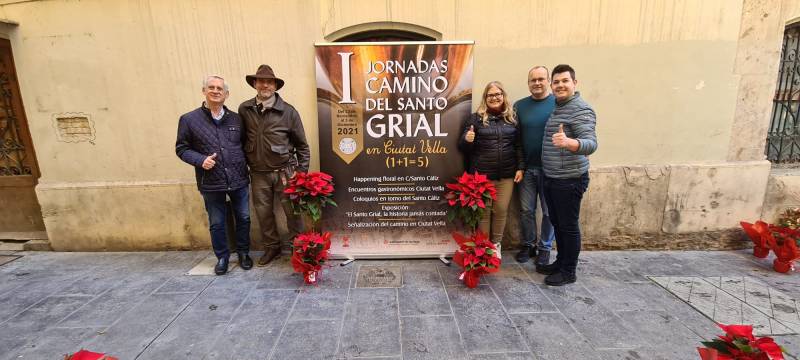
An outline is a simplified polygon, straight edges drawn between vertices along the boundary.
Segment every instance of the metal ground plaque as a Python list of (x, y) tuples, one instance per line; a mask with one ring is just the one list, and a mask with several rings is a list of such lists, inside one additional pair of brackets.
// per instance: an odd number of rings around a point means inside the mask
[(402, 266), (371, 266), (361, 266), (357, 274), (356, 287), (359, 288), (396, 288), (402, 285)]

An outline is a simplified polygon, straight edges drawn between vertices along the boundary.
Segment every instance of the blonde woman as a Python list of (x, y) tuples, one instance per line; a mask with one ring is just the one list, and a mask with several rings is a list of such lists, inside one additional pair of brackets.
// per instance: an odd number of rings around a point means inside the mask
[(490, 236), (491, 241), (500, 247), (505, 227), (508, 209), (514, 185), (522, 180), (525, 167), (522, 151), (520, 130), (514, 111), (504, 87), (500, 82), (493, 81), (486, 84), (479, 108), (465, 121), (459, 141), (459, 147), (467, 157), (467, 171), (471, 173), (477, 172), (486, 175), (494, 184), (497, 190), (497, 198), (492, 207), (492, 212), (485, 211), (478, 228)]

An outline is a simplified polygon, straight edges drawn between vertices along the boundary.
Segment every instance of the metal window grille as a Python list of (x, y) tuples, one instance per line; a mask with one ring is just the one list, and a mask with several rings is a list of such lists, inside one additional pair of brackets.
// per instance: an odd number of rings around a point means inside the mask
[(774, 94), (772, 116), (766, 143), (766, 155), (768, 160), (774, 163), (791, 164), (800, 164), (800, 55), (800, 23), (787, 26), (784, 35), (780, 65), (775, 96)]
[(22, 140), (22, 135), (19, 123), (19, 119), (15, 113), (12, 102), (12, 92), (9, 87), (10, 86), (8, 74), (4, 73), (0, 73), (0, 176), (32, 175), (32, 169), (27, 163), (27, 156), (25, 147)]

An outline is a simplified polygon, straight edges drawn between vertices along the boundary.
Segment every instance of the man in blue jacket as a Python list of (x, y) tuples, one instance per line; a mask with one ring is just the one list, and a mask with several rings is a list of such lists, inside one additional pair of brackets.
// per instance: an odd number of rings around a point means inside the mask
[(215, 267), (215, 273), (220, 276), (228, 271), (230, 252), (228, 247), (225, 228), (227, 211), (226, 198), (230, 199), (234, 212), (236, 228), (237, 254), (240, 267), (245, 270), (252, 269), (253, 262), (249, 255), (250, 235), (249, 194), (249, 176), (242, 144), (243, 133), (242, 122), (238, 114), (227, 109), (223, 104), (229, 95), (228, 87), (222, 76), (210, 75), (204, 80), (202, 91), (206, 99), (200, 107), (179, 117), (178, 131), (176, 143), (176, 153), (180, 159), (194, 167), (198, 189), (203, 197), (208, 215), (212, 246), (218, 261)]
[(555, 238), (558, 249), (556, 260), (552, 264), (536, 266), (536, 272), (548, 275), (545, 279), (545, 283), (552, 286), (559, 286), (576, 282), (576, 270), (581, 244), (581, 236), (579, 222), (581, 201), (589, 183), (589, 155), (596, 151), (598, 144), (595, 130), (596, 122), (596, 115), (592, 107), (586, 103), (576, 90), (577, 82), (574, 69), (568, 65), (563, 64), (555, 67), (552, 72), (551, 86), (556, 99), (556, 107), (546, 124), (542, 152), (542, 163), (545, 176), (544, 185), (545, 197), (550, 213), (550, 218), (555, 230)]

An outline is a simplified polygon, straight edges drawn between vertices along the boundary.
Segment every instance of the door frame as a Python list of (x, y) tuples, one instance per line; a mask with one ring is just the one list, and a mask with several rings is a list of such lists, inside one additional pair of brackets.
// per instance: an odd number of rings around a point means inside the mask
[(23, 164), (29, 166), (31, 170), (31, 174), (21, 175), (0, 176), (0, 187), (15, 187), (34, 186), (38, 184), (38, 180), (41, 175), (35, 151), (33, 144), (21, 94), (11, 43), (8, 39), (0, 38), (0, 61), (5, 61), (2, 57), (2, 50), (5, 50), (8, 54), (9, 67), (8, 72), (7, 94), (3, 94), (2, 89), (2, 79), (0, 79), (0, 101), (6, 101), (1, 97), (6, 96), (9, 102), (16, 121), (15, 122), (19, 138), (17, 139), (23, 146), (25, 157)]

